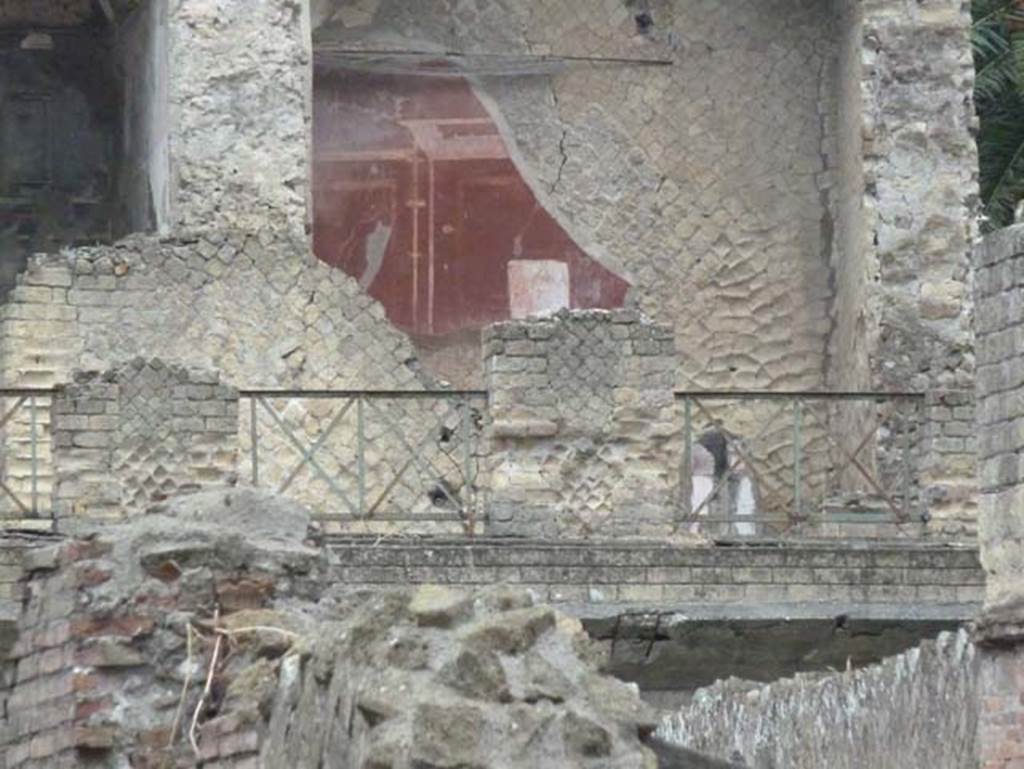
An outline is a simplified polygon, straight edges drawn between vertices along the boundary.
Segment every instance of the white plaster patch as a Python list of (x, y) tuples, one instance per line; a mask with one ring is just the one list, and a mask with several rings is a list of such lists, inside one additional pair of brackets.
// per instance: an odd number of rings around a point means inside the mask
[(567, 263), (550, 260), (513, 260), (508, 263), (509, 307), (511, 318), (520, 319), (533, 315), (552, 312), (569, 307), (569, 272)]

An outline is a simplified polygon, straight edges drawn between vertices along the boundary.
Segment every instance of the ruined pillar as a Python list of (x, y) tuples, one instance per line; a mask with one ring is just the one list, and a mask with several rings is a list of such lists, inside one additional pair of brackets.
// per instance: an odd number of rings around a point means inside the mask
[(673, 391), (675, 352), (673, 333), (668, 326), (652, 323), (633, 311), (565, 311), (543, 319), (509, 321), (491, 326), (484, 333), (485, 368), (492, 420), (489, 429), (491, 488), (489, 530), (492, 534), (545, 537), (656, 537), (672, 531), (680, 434), (674, 412)]
[(235, 389), (221, 383), (217, 373), (140, 358), (106, 372), (77, 372), (71, 383), (60, 389), (53, 401), (52, 414), (54, 476), (53, 509), (60, 526), (71, 518), (118, 518), (137, 513), (172, 496), (235, 481), (237, 466), (238, 396)]
[(989, 235), (977, 250), (976, 317), (978, 360), (977, 388), (979, 459), (981, 468), (980, 527), (981, 559), (986, 572), (985, 608), (977, 624), (977, 640), (982, 646), (980, 731), (981, 769), (1004, 769), (1024, 765), (1024, 563), (1024, 226), (1017, 226)]

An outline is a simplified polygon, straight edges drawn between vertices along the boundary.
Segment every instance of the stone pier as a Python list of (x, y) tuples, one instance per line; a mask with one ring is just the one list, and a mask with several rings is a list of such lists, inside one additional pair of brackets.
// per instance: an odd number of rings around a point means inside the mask
[(544, 319), (500, 323), (485, 331), (484, 353), (491, 412), (489, 459), (491, 481), (490, 534), (523, 536), (656, 537), (672, 532), (678, 473), (678, 428), (673, 403), (674, 337), (670, 327), (650, 322), (633, 311), (565, 311)]

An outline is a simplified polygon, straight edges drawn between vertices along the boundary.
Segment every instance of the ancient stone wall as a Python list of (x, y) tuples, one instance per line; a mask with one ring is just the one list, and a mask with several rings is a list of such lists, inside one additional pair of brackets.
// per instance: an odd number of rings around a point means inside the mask
[(654, 728), (653, 713), (641, 703), (635, 687), (599, 674), (593, 667), (601, 656), (590, 646), (578, 622), (534, 602), (526, 591), (498, 587), (472, 594), (436, 587), (358, 595), (331, 589), (325, 576), (329, 555), (307, 539), (308, 516), (293, 504), (268, 495), (224, 489), (178, 500), (164, 515), (152, 515), (33, 553), (26, 563), (28, 596), (13, 657), (17, 667), (0, 724), (0, 744), (8, 769), (59, 769), (92, 763), (156, 769), (166, 766), (243, 768), (319, 765), (336, 769), (358, 766), (558, 766), (648, 768), (657, 765), (640, 739)]
[[(603, 5), (597, 12), (589, 3), (518, 0), (512, 3), (462, 2), (453, 5), (374, 2), (353, 9), (347, 2), (321, 3), (313, 43), (324, 46), (421, 47), (426, 42), (468, 54), (539, 55), (673, 60), (672, 66), (602, 65), (572, 62), (554, 74), (523, 76), (512, 63), (507, 74), (477, 77), (470, 63), (470, 79), (501, 131), (517, 166), (539, 201), (586, 252), (632, 284), (632, 301), (653, 318), (674, 326), (678, 338), (678, 385), (799, 388), (821, 385), (829, 324), (828, 237), (823, 225), (835, 159), (831, 59), (835, 26), (830, 4), (800, 0), (731, 3), (727, 9), (698, 2)], [(643, 9), (652, 23), (641, 28), (636, 18)]]
[[(969, 9), (952, 0), (916, 4), (897, 0), (734, 3), (716, 10), (698, 2), (606, 5), (598, 14), (588, 5), (530, 0), (408, 5), (384, 0), (358, 4), (325, 0), (314, 4), (315, 47), (421, 47), (427, 42), (468, 56), (466, 70), (538, 200), (587, 252), (633, 284), (632, 298), (646, 313), (676, 328), (680, 386), (796, 389), (828, 384), (838, 389), (970, 386), (970, 307), (966, 293), (972, 206), (977, 192), (970, 92)], [(514, 57), (539, 55), (667, 60), (672, 66), (589, 65), (575, 60), (553, 74), (516, 66)], [(505, 72), (474, 68), (473, 53), (510, 55)]]
[(543, 600), (558, 605), (586, 606), (603, 615), (619, 610), (670, 611), (709, 603), (716, 607), (790, 606), (787, 612), (816, 605), (830, 614), (855, 606), (898, 606), (896, 616), (933, 607), (941, 617), (964, 620), (980, 607), (985, 586), (976, 551), (938, 546), (915, 548), (896, 546), (851, 549), (841, 545), (820, 544), (767, 549), (738, 547), (677, 547), (648, 543), (518, 541), (436, 541), (429, 547), (399, 541), (381, 542), (369, 548), (365, 539), (339, 540), (332, 546), (340, 558), (334, 576), (341, 583), (363, 588), (411, 584), (483, 585), (498, 582), (529, 587)]
[[(109, 247), (75, 249), (38, 260), (25, 272), (0, 321), (4, 378), (10, 384), (54, 384), (76, 367), (99, 368), (138, 353), (214, 365), (235, 381), (249, 386), (303, 384), (398, 387), (415, 379), (404, 364), (414, 357), (402, 334), (388, 327), (379, 308), (344, 276), (312, 262), (304, 229), (306, 213), (308, 33), (302, 3), (283, 0), (262, 5), (258, 14), (245, 2), (213, 5), (193, 1), (170, 4), (162, 16), (133, 18), (120, 31), (124, 56), (141, 55), (134, 91), (149, 91), (152, 103), (134, 103), (126, 119), (148, 177), (124, 182), (147, 195), (157, 223), (165, 223), (163, 238), (136, 236)], [(160, 177), (169, 162), (169, 182)], [(304, 378), (297, 371), (310, 362)]]
[(978, 418), (977, 423), (982, 492), (980, 497), (983, 558), (987, 574), (987, 605), (993, 609), (1024, 603), (1024, 484), (1024, 227), (1017, 226), (989, 235), (977, 249)]
[(1024, 714), (1020, 692), (1024, 690), (1024, 560), (1024, 227), (1016, 226), (988, 235), (976, 250), (976, 325), (978, 338), (977, 423), (981, 484), (980, 507), (980, 538), (982, 562), (986, 572), (985, 609), (978, 622), (978, 638), (983, 644), (982, 706), (979, 738), (982, 769), (1008, 769), (1024, 760), (1024, 743), (1020, 728)]
[[(116, 53), (126, 70), (125, 151), (133, 162), (118, 183), (131, 199), (118, 213), (128, 227), (158, 227), (160, 235), (135, 235), (110, 246), (80, 247), (34, 259), (0, 312), (0, 367), (5, 385), (48, 387), (67, 380), (75, 368), (100, 370), (138, 354), (218, 369), (236, 387), (395, 389), (423, 386), (411, 344), (385, 319), (383, 310), (343, 273), (313, 260), (306, 231), (310, 59), (306, 3), (284, 0), (260, 5), (256, 14), (250, 3), (154, 2), (125, 15), (114, 31)], [(15, 455), (10, 466), (23, 465), (33, 416), (26, 410), (6, 425), (5, 443)], [(297, 403), (288, 412), (311, 437), (324, 427), (316, 410)], [(265, 454), (268, 471), (286, 473), (293, 460), (287, 451)], [(39, 430), (48, 431), (48, 403), (41, 399), (33, 415)], [(49, 494), (51, 478), (35, 479), (40, 494)], [(50, 446), (39, 446), (44, 466)], [(285, 469), (270, 467), (276, 457)]]
[(9, 384), (55, 384), (76, 368), (99, 369), (138, 354), (217, 368), (231, 382), (248, 387), (299, 387), (398, 388), (419, 382), (410, 365), (415, 356), (405, 337), (386, 323), (382, 309), (345, 274), (315, 263), (305, 250), (304, 241), (268, 233), (210, 231), (187, 238), (132, 237), (115, 245), (81, 249), (35, 259), (0, 313), (0, 353)]
[[(973, 68), (968, 42), (969, 5), (941, 0), (915, 4), (898, 0), (838, 0), (835, 6), (842, 19), (838, 83), (839, 157), (832, 264), (834, 293), (827, 382), (834, 389), (938, 391), (925, 415), (925, 430), (913, 439), (919, 452), (920, 493), (936, 530), (960, 535), (974, 532), (976, 487), (972, 445), (962, 423), (970, 420), (974, 366), (970, 248), (977, 229), (973, 217), (977, 201), (977, 159), (971, 129), (975, 120), (972, 100)], [(840, 414), (836, 434), (854, 433), (856, 426), (879, 416), (873, 410), (851, 405)], [(880, 469), (887, 472), (883, 436)], [(950, 409), (959, 424), (947, 426)]]
[[(137, 236), (111, 246), (83, 248), (33, 260), (0, 312), (0, 366), (8, 385), (45, 387), (67, 381), (75, 369), (102, 370), (133, 356), (156, 357), (219, 370), (225, 382), (244, 387), (395, 389), (423, 387), (423, 380), (415, 367), (415, 354), (406, 337), (388, 324), (381, 308), (344, 273), (314, 262), (303, 241), (270, 235), (208, 231), (202, 236), (163, 239)], [(6, 427), (5, 453), (15, 486), (23, 491), (31, 484), (27, 471), (33, 416), (29, 409), (21, 409)], [(290, 412), (296, 430), (312, 439), (325, 427), (323, 415), (305, 403), (295, 403)], [(266, 478), (287, 472), (293, 461), (288, 448), (264, 453)], [(40, 435), (49, 431), (49, 403), (40, 397), (34, 417)], [(40, 468), (50, 468), (48, 439), (38, 445)], [(36, 479), (39, 494), (49, 494), (51, 478), (45, 473)], [(245, 442), (250, 434), (247, 411), (239, 432)], [(274, 424), (264, 424), (264, 435), (273, 433)]]
[(648, 537), (668, 533), (673, 527), (678, 486), (679, 430), (673, 397), (674, 343), (671, 328), (649, 322), (633, 311), (578, 311), (561, 313), (546, 321), (512, 321), (487, 327), (484, 338), (490, 413), (488, 462), (490, 467), (489, 531), (493, 533), (542, 536)]
[(225, 485), (237, 482), (238, 446), (238, 395), (235, 389), (222, 383), (216, 373), (139, 358), (108, 372), (80, 372), (54, 397), (51, 421), (54, 469), (53, 512), (56, 518), (79, 516), (91, 519), (135, 515), (157, 502), (211, 485)]
[(736, 681), (721, 682), (695, 693), (692, 703), (663, 722), (658, 731), (666, 740), (721, 758), (742, 759), (743, 765), (756, 769), (785, 766), (794, 769), (816, 769), (823, 766), (854, 769), (867, 766), (885, 769), (974, 769), (977, 765), (976, 745), (978, 681), (978, 656), (966, 633), (947, 634), (870, 668), (825, 675), (802, 675), (755, 689)]
[(300, 0), (277, 0), (254, 5), (246, 0), (231, 0), (212, 5), (202, 0), (182, 0), (168, 5), (168, 58), (172, 193), (170, 221), (173, 229), (235, 229), (254, 232), (270, 227), (290, 236), (303, 235), (307, 218), (310, 87), (310, 38), (307, 3)]
[(847, 385), (883, 389), (971, 389), (973, 373), (969, 252), (976, 228), (972, 218), (977, 201), (977, 160), (971, 130), (974, 120), (972, 99), (973, 67), (968, 39), (970, 17), (968, 5), (942, 0), (913, 3), (902, 0), (843, 0), (837, 5), (858, 30), (843, 44), (842, 67), (847, 73), (859, 73), (859, 87), (849, 88), (848, 74), (842, 75), (840, 108), (841, 154), (859, 146), (864, 154), (859, 172), (855, 161), (842, 163), (842, 181), (849, 191), (842, 196), (837, 235), (843, 236), (833, 256), (836, 272), (836, 328), (830, 349), (832, 385), (846, 389)]

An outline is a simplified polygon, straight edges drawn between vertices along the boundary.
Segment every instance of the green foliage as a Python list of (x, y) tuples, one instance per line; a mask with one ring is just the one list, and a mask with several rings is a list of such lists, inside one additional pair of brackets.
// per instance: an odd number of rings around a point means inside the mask
[(1012, 223), (1015, 205), (1024, 198), (1024, 0), (973, 0), (972, 42), (977, 73), (975, 91), (975, 99), (980, 122), (979, 140), (981, 192), (987, 229), (996, 229)]

